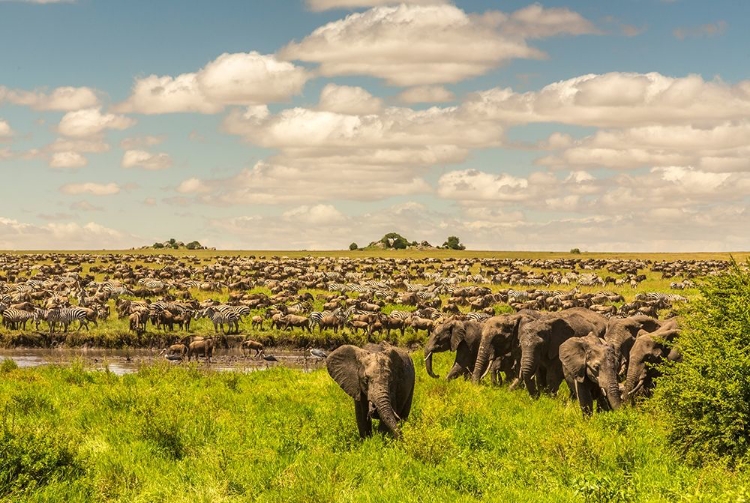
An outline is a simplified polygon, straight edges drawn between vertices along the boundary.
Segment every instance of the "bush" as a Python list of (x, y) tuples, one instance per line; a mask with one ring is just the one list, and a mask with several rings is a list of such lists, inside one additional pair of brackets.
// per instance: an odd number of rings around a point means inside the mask
[(349, 245), (349, 250), (353, 251), (358, 249), (358, 245), (354, 242)]
[(460, 243), (460, 239), (455, 236), (449, 236), (446, 242), (443, 243), (442, 247), (446, 249), (460, 250), (464, 250), (465, 246)]
[(671, 438), (691, 463), (696, 464), (721, 458), (731, 465), (749, 461), (750, 435), (750, 273), (734, 263), (727, 273), (707, 279), (699, 285), (701, 297), (690, 304), (683, 314), (682, 332), (676, 345), (683, 355), (683, 361), (678, 364), (663, 366), (664, 376), (658, 380), (653, 403), (667, 415)]
[(571, 255), (572, 254), (581, 254), (581, 252), (579, 248), (574, 248), (570, 250)]

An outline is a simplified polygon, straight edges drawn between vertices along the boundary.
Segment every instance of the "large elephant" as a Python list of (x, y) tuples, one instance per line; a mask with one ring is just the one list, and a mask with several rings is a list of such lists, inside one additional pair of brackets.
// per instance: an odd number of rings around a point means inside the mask
[(440, 377), (434, 373), (432, 367), (434, 353), (449, 351), (456, 352), (454, 364), (445, 379), (454, 379), (462, 375), (467, 378), (471, 375), (474, 369), (482, 333), (482, 324), (475, 321), (451, 320), (436, 326), (424, 349), (426, 371), (433, 378)]
[(561, 344), (572, 337), (583, 337), (591, 332), (598, 337), (604, 337), (608, 320), (600, 314), (585, 308), (572, 308), (556, 313), (552, 313), (531, 322), (524, 324), (519, 330), (518, 338), (521, 349), (520, 379), (525, 385), (531, 397), (538, 397), (538, 387), (544, 387), (551, 395), (556, 393), (563, 379), (562, 364), (559, 357), (559, 349)]
[(604, 339), (614, 347), (616, 359), (618, 364), (618, 375), (623, 376), (627, 375), (627, 370), (629, 363), (629, 354), (639, 331), (653, 332), (673, 322), (670, 319), (664, 322), (646, 315), (640, 314), (624, 318), (610, 318), (607, 327)]
[(329, 374), (350, 397), (354, 398), (355, 414), (360, 436), (364, 438), (372, 434), (372, 419), (380, 419), (379, 432), (389, 432), (396, 438), (400, 438), (399, 420), (406, 420), (410, 412), (415, 382), (415, 372), (413, 362), (406, 351), (386, 344), (376, 345), (371, 344), (362, 349), (349, 344), (338, 348), (327, 357), (326, 364)]
[(569, 388), (577, 398), (584, 415), (591, 415), (593, 411), (593, 402), (596, 398), (599, 411), (619, 408), (621, 404), (621, 396), (618, 381), (618, 365), (614, 348), (611, 344), (589, 332), (585, 337), (577, 337), (571, 338), (561, 344), (559, 350), (559, 357), (562, 364), (564, 376)]
[[(518, 335), (520, 327), (525, 324), (537, 319), (542, 316), (540, 312), (532, 310), (522, 310), (516, 313), (501, 315), (490, 318), (484, 322), (480, 344), (471, 380), (477, 384), (487, 372), (491, 362), (500, 359), (495, 366), (510, 369), (517, 367), (517, 363), (520, 359), (520, 347), (518, 343)], [(514, 371), (510, 370), (506, 375), (506, 380), (516, 376)]]
[(660, 372), (655, 365), (665, 360), (680, 361), (682, 357), (679, 352), (672, 344), (679, 334), (679, 329), (673, 325), (664, 327), (652, 333), (640, 331), (630, 352), (630, 359), (625, 386), (625, 392), (627, 397), (633, 400), (637, 394), (650, 395), (654, 386), (654, 378), (660, 376)]

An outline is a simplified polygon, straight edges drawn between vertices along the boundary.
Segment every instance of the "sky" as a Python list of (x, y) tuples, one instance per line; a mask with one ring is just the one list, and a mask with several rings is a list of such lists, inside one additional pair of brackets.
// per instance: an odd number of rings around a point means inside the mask
[(729, 0), (623, 0), (616, 2), (565, 1), (413, 0), (397, 3), (383, 0), (0, 0), (0, 249), (124, 249), (174, 239), (224, 249), (283, 250), (345, 249), (353, 242), (363, 246), (391, 232), (439, 246), (451, 235), (473, 250), (626, 251), (661, 252), (750, 251), (750, 2)]

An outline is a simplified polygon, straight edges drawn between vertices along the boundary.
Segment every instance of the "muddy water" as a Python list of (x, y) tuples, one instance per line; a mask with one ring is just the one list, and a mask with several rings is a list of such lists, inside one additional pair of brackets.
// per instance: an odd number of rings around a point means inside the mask
[[(59, 365), (69, 365), (73, 362), (82, 362), (85, 367), (94, 370), (108, 370), (118, 375), (137, 372), (140, 367), (158, 362), (166, 361), (175, 365), (187, 365), (187, 361), (169, 361), (157, 350), (139, 349), (118, 350), (106, 349), (68, 348), (42, 349), (0, 349), (0, 361), (11, 358), (19, 367), (26, 368), (52, 364)], [(273, 355), (278, 361), (266, 361), (261, 358), (243, 357), (240, 353), (229, 350), (219, 350), (214, 353), (211, 363), (207, 364), (203, 358), (199, 358), (199, 364), (216, 371), (227, 371), (246, 372), (262, 370), (278, 365), (300, 369), (304, 371), (311, 371), (324, 366), (323, 361), (300, 350), (279, 350), (267, 351), (265, 355)]]

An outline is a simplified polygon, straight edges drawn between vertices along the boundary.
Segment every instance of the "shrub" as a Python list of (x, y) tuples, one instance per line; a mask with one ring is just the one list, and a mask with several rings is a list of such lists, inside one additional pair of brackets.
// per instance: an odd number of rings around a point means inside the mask
[(581, 254), (581, 252), (579, 248), (574, 248), (570, 250), (571, 255), (572, 254)]
[(667, 415), (671, 438), (690, 462), (696, 464), (720, 458), (732, 465), (748, 460), (750, 444), (750, 273), (733, 263), (728, 272), (705, 280), (699, 287), (701, 296), (689, 305), (683, 314), (682, 331), (677, 346), (683, 356), (683, 362), (663, 367), (664, 376), (658, 380), (653, 403)]
[(443, 243), (442, 247), (446, 249), (460, 250), (464, 250), (465, 246), (460, 243), (460, 239), (455, 236), (449, 236), (446, 242)]
[(352, 242), (349, 246), (349, 250), (353, 251), (358, 249), (358, 245), (354, 242)]

